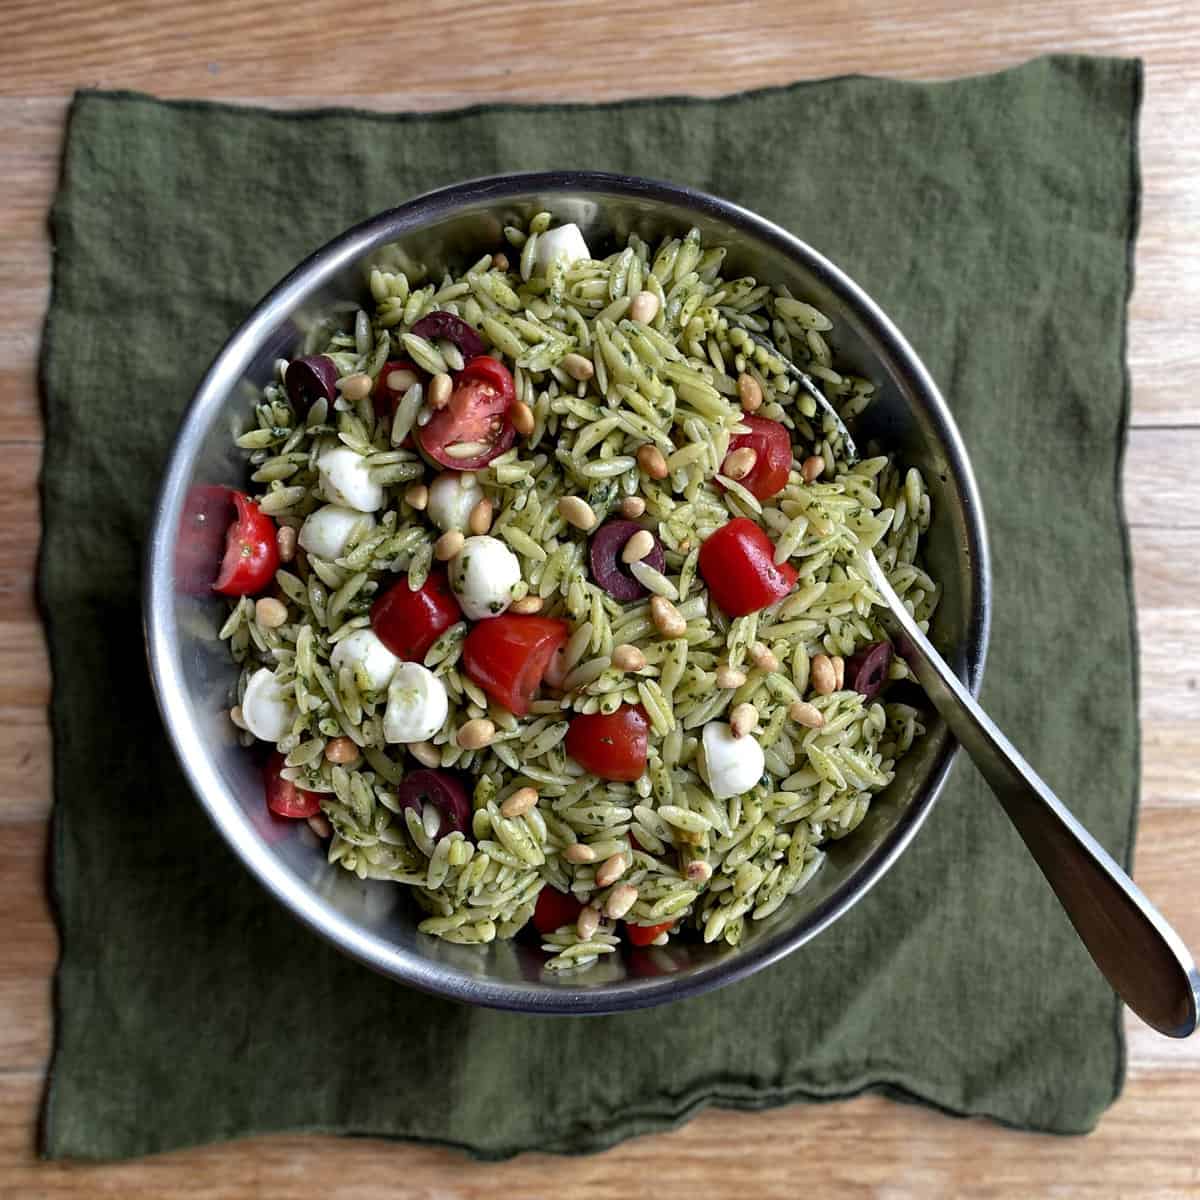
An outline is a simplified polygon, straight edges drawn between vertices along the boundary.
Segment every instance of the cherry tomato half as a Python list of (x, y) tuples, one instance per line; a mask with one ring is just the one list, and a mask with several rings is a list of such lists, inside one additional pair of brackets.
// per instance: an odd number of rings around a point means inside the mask
[(474, 624), (463, 645), (462, 660), (467, 675), (495, 700), (517, 716), (526, 715), (556, 650), (566, 642), (570, 632), (567, 622), (558, 619), (510, 614), (503, 615)]
[(393, 654), (406, 661), (422, 661), (440, 635), (462, 619), (462, 611), (443, 571), (433, 570), (419, 590), (411, 591), (407, 578), (403, 577), (373, 602), (370, 615), (371, 629)]
[(270, 811), (280, 816), (290, 818), (306, 818), (316, 815), (320, 810), (318, 793), (299, 788), (296, 784), (283, 778), (280, 773), (284, 765), (284, 756), (276, 751), (270, 757), (263, 771), (264, 786), (267, 804)]
[(623, 705), (611, 714), (580, 714), (571, 719), (565, 742), (567, 753), (581, 766), (598, 777), (614, 781), (633, 782), (643, 773), (647, 761), (649, 721), (640, 706)]
[(765, 608), (785, 596), (797, 582), (797, 571), (789, 564), (776, 564), (773, 559), (775, 547), (763, 530), (749, 518), (736, 518), (717, 530), (705, 540), (701, 548), (698, 561), (699, 570), (715, 602), (728, 616), (737, 617)]
[(787, 483), (792, 460), (792, 450), (789, 430), (780, 422), (747, 414), (741, 417), (741, 423), (750, 429), (749, 433), (735, 435), (730, 441), (729, 452), (748, 447), (756, 452), (754, 468), (738, 482), (759, 500), (769, 499), (781, 491)]
[(279, 562), (276, 524), (247, 495), (231, 491), (230, 496), (236, 509), (236, 517), (228, 529), (221, 569), (212, 589), (222, 594), (238, 596), (255, 594), (268, 586), (273, 578)]
[(582, 903), (572, 895), (562, 893), (547, 884), (538, 894), (533, 915), (531, 919), (534, 927), (540, 934), (547, 935), (566, 925), (574, 925), (583, 907)]
[[(416, 428), (415, 436), (421, 450), (438, 464), (454, 470), (478, 470), (512, 446), (516, 435), (508, 412), (516, 393), (512, 375), (503, 364), (486, 355), (471, 359), (455, 377), (455, 386), (447, 405), (433, 416), (426, 426)], [(452, 452), (471, 445), (481, 447), (478, 451), (461, 457)]]
[(410, 362), (403, 360), (393, 360), (385, 363), (378, 376), (372, 398), (372, 402), (378, 419), (394, 417), (396, 407), (408, 388), (398, 387), (389, 382), (394, 372), (404, 372), (418, 380), (423, 379), (423, 373)]
[(663, 923), (649, 926), (626, 923), (625, 930), (626, 938), (632, 945), (642, 947), (650, 945), (659, 934), (670, 931), (674, 925), (674, 921), (668, 921)]

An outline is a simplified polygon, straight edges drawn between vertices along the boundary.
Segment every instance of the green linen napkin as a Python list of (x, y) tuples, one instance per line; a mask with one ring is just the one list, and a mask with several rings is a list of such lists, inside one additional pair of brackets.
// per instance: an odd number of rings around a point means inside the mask
[(995, 558), (995, 622), (984, 699), (990, 711), (1113, 854), (1128, 862), (1136, 797), (1138, 745), (1129, 561), (1118, 482), (1128, 410), (1123, 333), (1138, 196), (1135, 144), (1142, 75), (1138, 62), (1056, 57), (987, 77), (924, 85), (851, 77), (707, 101), (672, 99), (590, 106), (491, 107), (431, 115), (267, 111), (85, 92), (73, 104), (53, 222), (56, 253), (43, 363), (47, 437), (40, 583), (54, 670), (55, 813), (53, 875), (64, 947), (57, 988), (57, 1045), (45, 1111), (45, 1154), (110, 1159), (279, 1129), (371, 1134), (448, 1144), (481, 1156), (598, 1150), (630, 1135), (672, 1127), (708, 1104), (750, 1109), (876, 1090), (1033, 1129), (1086, 1132), (1120, 1088), (1124, 1058), (1118, 1007), (976, 773), (963, 761), (914, 847), (848, 916), (788, 960), (715, 994), (624, 1016), (556, 1020), (473, 1009), (405, 990), (341, 956), (280, 909), (234, 860), (185, 784), (160, 729), (142, 661), (138, 584), (142, 544), (169, 437), (206, 365), (255, 300), (299, 259), (353, 222), (435, 186), (481, 174), (559, 166), (642, 173), (708, 189), (765, 214), (826, 252), (880, 301), (910, 338), (949, 398), (979, 474)]

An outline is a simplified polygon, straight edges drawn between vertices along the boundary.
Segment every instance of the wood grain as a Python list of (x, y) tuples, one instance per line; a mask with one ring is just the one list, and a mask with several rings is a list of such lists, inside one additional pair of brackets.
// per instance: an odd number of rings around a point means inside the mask
[(444, 1152), (400, 1145), (306, 1137), (259, 1139), (112, 1167), (40, 1164), (34, 1157), (33, 1131), (49, 1043), (49, 983), (57, 947), (42, 884), (49, 802), (48, 673), (33, 597), (41, 429), (35, 359), (48, 292), (46, 217), (55, 181), (63, 120), (73, 87), (96, 86), (296, 107), (342, 103), (389, 110), (430, 109), (491, 100), (602, 99), (671, 92), (709, 95), (854, 70), (925, 80), (1005, 68), (1039, 54), (1068, 51), (1144, 56), (1148, 73), (1141, 142), (1144, 196), (1129, 339), (1134, 428), (1126, 464), (1125, 493), (1134, 546), (1142, 655), (1143, 801), (1135, 874), (1194, 944), (1200, 941), (1194, 882), (1200, 872), (1200, 516), (1200, 387), (1200, 142), (1195, 117), (1200, 91), (1200, 9), (1192, 2), (1121, 3), (1099, 0), (854, 0), (829, 6), (665, 0), (462, 0), (427, 6), (406, 0), (372, 7), (301, 0), (180, 0), (168, 7), (145, 0), (7, 0), (0, 50), (0, 291), (0, 651), (0, 907), (7, 919), (0, 963), (0, 1194), (27, 1197), (476, 1197), (494, 1192), (586, 1198), (640, 1191), (643, 1178), (705, 1195), (1060, 1196), (1200, 1195), (1200, 1131), (1186, 1116), (1200, 1105), (1200, 1043), (1169, 1044), (1129, 1017), (1130, 1082), (1125, 1095), (1085, 1141), (1035, 1137), (867, 1098), (843, 1104), (759, 1114), (706, 1113), (677, 1133), (644, 1138), (583, 1161), (528, 1157), (507, 1165), (471, 1166)]

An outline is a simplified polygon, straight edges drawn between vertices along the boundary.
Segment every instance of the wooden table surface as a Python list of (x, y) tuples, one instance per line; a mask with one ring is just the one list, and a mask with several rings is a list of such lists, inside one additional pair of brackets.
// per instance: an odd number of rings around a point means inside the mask
[(1200, 702), (1200, 471), (1200, 198), (1200, 3), (1133, 3), (1093, 0), (838, 0), (829, 4), (590, 0), (574, 4), (515, 0), (333, 5), (282, 0), (92, 0), (5, 0), (0, 49), (0, 639), (0, 905), (7, 931), (0, 946), (0, 1194), (15, 1196), (342, 1197), (609, 1196), (664, 1187), (679, 1196), (885, 1195), (889, 1196), (1200, 1195), (1200, 1041), (1167, 1043), (1129, 1017), (1129, 1075), (1124, 1094), (1087, 1139), (1033, 1136), (872, 1098), (751, 1115), (708, 1111), (677, 1132), (635, 1140), (601, 1155), (574, 1161), (528, 1156), (504, 1165), (473, 1165), (448, 1152), (370, 1141), (295, 1136), (253, 1140), (105, 1167), (40, 1163), (35, 1156), (36, 1118), (50, 1046), (50, 984), (58, 947), (43, 888), (45, 832), (51, 800), (47, 705), (50, 683), (32, 586), (39, 529), (36, 484), (43, 438), (34, 369), (48, 293), (47, 209), (54, 189), (66, 106), (73, 87), (94, 86), (292, 106), (346, 103), (386, 109), (432, 109), (493, 100), (596, 99), (662, 93), (717, 94), (809, 76), (859, 72), (923, 79), (990, 71), (1057, 50), (1144, 57), (1148, 72), (1141, 145), (1145, 190), (1129, 342), (1135, 401), (1124, 485), (1134, 545), (1142, 654), (1143, 804), (1135, 873), (1192, 946), (1200, 945)]

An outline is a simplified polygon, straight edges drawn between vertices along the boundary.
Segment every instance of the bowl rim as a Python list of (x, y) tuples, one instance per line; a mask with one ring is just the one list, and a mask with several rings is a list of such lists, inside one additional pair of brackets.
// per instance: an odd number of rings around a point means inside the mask
[(775, 223), (739, 205), (695, 188), (644, 177), (605, 172), (552, 170), (479, 177), (432, 190), (356, 224), (305, 258), (262, 298), (216, 354), (189, 403), (172, 442), (156, 501), (143, 564), (143, 623), (149, 669), (162, 721), (188, 783), (231, 848), (269, 893), (311, 929), (360, 962), (410, 987), (461, 1002), (521, 1012), (595, 1014), (632, 1010), (690, 997), (742, 979), (776, 962), (818, 935), (863, 897), (901, 856), (933, 809), (959, 748), (950, 735), (931, 767), (928, 786), (906, 808), (854, 874), (799, 921), (693, 973), (637, 979), (636, 986), (555, 987), (474, 977), (421, 957), (364, 930), (326, 902), (272, 853), (218, 774), (189, 715), (175, 635), (173, 546), (192, 467), (192, 451), (200, 444), (215, 408), (222, 407), (266, 336), (311, 292), (326, 284), (378, 246), (469, 206), (527, 199), (616, 198), (669, 203), (721, 221), (799, 263), (853, 311), (892, 373), (922, 402), (939, 435), (962, 499), (969, 563), (967, 632), (959, 649), (971, 694), (978, 695), (987, 653), (991, 614), (991, 569), (983, 509), (972, 467), (952, 414), (927, 369), (899, 330), (864, 290), (824, 255)]

